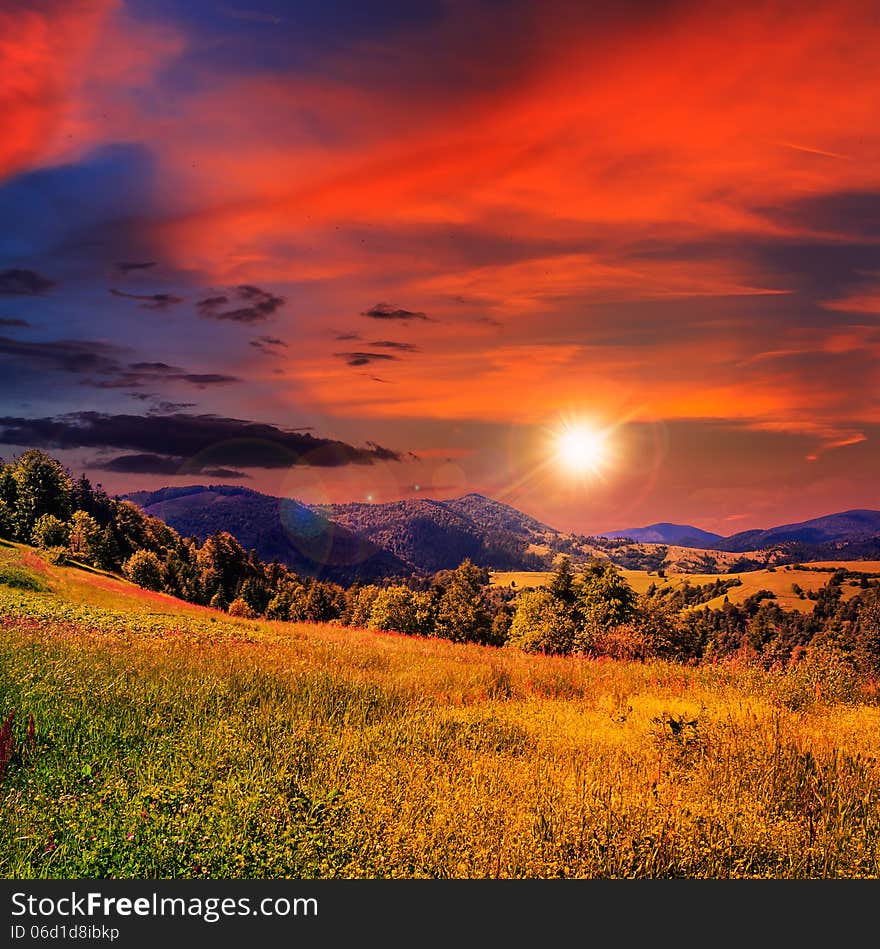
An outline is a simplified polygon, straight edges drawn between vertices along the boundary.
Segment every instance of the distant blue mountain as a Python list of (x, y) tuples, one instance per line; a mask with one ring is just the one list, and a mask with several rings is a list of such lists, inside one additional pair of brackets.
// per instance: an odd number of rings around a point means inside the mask
[(609, 538), (628, 538), (639, 543), (655, 543), (694, 548), (712, 549), (723, 539), (722, 535), (705, 531), (690, 525), (682, 525), (665, 522), (661, 522), (639, 528), (631, 528), (623, 530), (605, 532), (602, 536)]
[(609, 538), (628, 538), (636, 542), (665, 544), (693, 548), (714, 549), (731, 552), (741, 552), (764, 549), (784, 544), (799, 544), (814, 545), (865, 540), (880, 535), (880, 511), (859, 509), (824, 516), (801, 522), (762, 529), (748, 530), (726, 537), (688, 525), (658, 523), (643, 527), (606, 532), (602, 535)]
[(880, 510), (857, 509), (820, 517), (797, 523), (784, 525), (762, 530), (749, 530), (732, 535), (721, 542), (719, 549), (735, 552), (762, 549), (784, 543), (822, 544), (846, 541), (850, 542), (870, 538), (880, 534)]

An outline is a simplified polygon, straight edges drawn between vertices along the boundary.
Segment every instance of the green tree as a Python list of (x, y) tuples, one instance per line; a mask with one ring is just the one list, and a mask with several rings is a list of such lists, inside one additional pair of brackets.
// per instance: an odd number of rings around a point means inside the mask
[(123, 564), (123, 574), (134, 583), (148, 590), (161, 591), (164, 585), (164, 573), (163, 566), (157, 555), (153, 551), (145, 550), (138, 550)]
[(89, 563), (97, 559), (101, 535), (101, 529), (93, 517), (81, 509), (73, 513), (70, 522), (69, 549), (71, 556)]
[(872, 676), (880, 675), (880, 588), (875, 587), (869, 592), (861, 594), (861, 601), (858, 614), (856, 638), (856, 657), (858, 665), (863, 671)]
[(266, 610), (266, 618), (270, 620), (279, 621), (289, 621), (290, 617), (290, 610), (291, 600), (289, 592), (277, 592), (268, 602)]
[(15, 521), (14, 514), (8, 503), (0, 497), (0, 538), (9, 539), (13, 537), (15, 533)]
[(508, 644), (533, 653), (566, 654), (571, 653), (577, 629), (572, 609), (544, 587), (520, 593), (510, 626)]
[(228, 610), (229, 604), (223, 592), (222, 588), (218, 588), (211, 598), (209, 604), (211, 608), (224, 611), (224, 612)]
[(241, 585), (238, 593), (238, 597), (242, 598), (249, 604), (256, 614), (260, 614), (265, 613), (270, 597), (263, 581), (255, 576), (251, 576), (246, 578)]
[(17, 504), (17, 486), (14, 474), (14, 465), (0, 463), (0, 501), (3, 501), (8, 506), (10, 510), (14, 510)]
[(248, 575), (247, 566), (247, 555), (236, 539), (227, 532), (219, 532), (207, 538), (197, 553), (196, 558), (201, 577), (201, 583), (205, 590), (215, 591), (221, 586), (227, 598), (236, 592), (242, 579)]
[(31, 541), (33, 545), (45, 549), (55, 547), (68, 547), (70, 535), (70, 525), (66, 522), (51, 514), (43, 514), (37, 519), (31, 534)]
[(63, 521), (69, 518), (71, 511), (72, 481), (59, 462), (36, 449), (25, 451), (15, 464), (12, 473), (15, 484), (15, 505), (14, 509), (18, 539), (29, 542), (37, 520), (43, 515), (50, 514)]
[(369, 629), (398, 632), (409, 635), (427, 635), (428, 629), (426, 625), (427, 611), (427, 597), (423, 594), (417, 593), (402, 585), (393, 585), (380, 590), (374, 596), (366, 625)]
[(341, 590), (333, 585), (319, 581), (314, 581), (311, 585), (306, 596), (305, 609), (305, 619), (314, 622), (328, 622), (339, 617), (344, 599), (340, 596)]
[(460, 642), (490, 643), (492, 639), (492, 618), (484, 592), (485, 572), (476, 566), (469, 560), (465, 560), (452, 574), (448, 584), (438, 597), (432, 633), (438, 637)]
[(570, 606), (574, 604), (576, 599), (576, 594), (574, 582), (575, 575), (571, 565), (571, 559), (564, 554), (559, 559), (555, 570), (547, 586), (550, 593), (561, 602)]
[(104, 570), (115, 571), (119, 570), (122, 561), (119, 545), (112, 527), (108, 525), (101, 530), (99, 535), (93, 542), (95, 565)]
[(575, 652), (593, 652), (599, 637), (613, 627), (627, 622), (634, 614), (636, 602), (636, 594), (614, 564), (605, 560), (593, 560), (575, 580), (576, 600), (575, 606), (578, 616), (578, 629), (573, 647)]
[(351, 627), (362, 628), (367, 626), (373, 604), (380, 591), (379, 587), (372, 584), (365, 586), (355, 583), (345, 592), (345, 607), (342, 617), (344, 624)]
[(113, 516), (113, 523), (121, 557), (125, 559), (138, 550), (149, 548), (148, 537), (146, 527), (146, 515), (133, 503), (126, 501), (117, 501)]
[(655, 657), (672, 660), (683, 661), (699, 656), (703, 645), (701, 629), (697, 623), (687, 621), (691, 613), (682, 614), (678, 607), (664, 598), (642, 596), (637, 608), (625, 623), (615, 625), (599, 635), (596, 651), (618, 659), (641, 660)]

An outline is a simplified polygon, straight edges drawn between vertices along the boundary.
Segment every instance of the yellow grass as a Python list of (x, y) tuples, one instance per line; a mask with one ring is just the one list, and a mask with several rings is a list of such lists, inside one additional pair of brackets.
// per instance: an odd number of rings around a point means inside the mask
[(204, 877), (728, 877), (877, 876), (880, 865), (880, 708), (863, 702), (831, 667), (772, 674), (748, 667), (621, 663), (527, 655), (511, 648), (495, 649), (320, 625), (244, 621), (146, 593), (118, 580), (46, 564), (26, 548), (0, 551), (0, 560), (30, 569), (51, 588), (49, 592), (0, 589), (0, 692), (6, 706), (37, 720), (37, 743), (0, 783), (0, 874), (15, 877), (199, 876)]
[[(752, 595), (762, 590), (769, 590), (776, 595), (776, 602), (784, 609), (809, 613), (813, 610), (814, 600), (802, 599), (792, 591), (792, 586), (796, 584), (806, 591), (817, 591), (827, 585), (832, 573), (784, 566), (774, 568), (728, 574), (686, 573), (667, 569), (663, 578), (655, 572), (621, 569), (621, 573), (637, 594), (645, 593), (652, 584), (660, 588), (674, 588), (687, 583), (693, 586), (710, 584), (719, 579), (739, 578), (742, 584), (731, 588), (726, 593), (700, 605), (720, 609), (726, 596), (731, 603), (739, 604)], [(516, 590), (546, 585), (553, 572), (492, 571), (491, 578), (492, 585), (510, 587), (514, 582)], [(876, 573), (880, 568), (880, 561), (825, 561), (807, 566)], [(858, 583), (848, 580), (843, 586), (842, 599), (850, 599), (858, 593)]]

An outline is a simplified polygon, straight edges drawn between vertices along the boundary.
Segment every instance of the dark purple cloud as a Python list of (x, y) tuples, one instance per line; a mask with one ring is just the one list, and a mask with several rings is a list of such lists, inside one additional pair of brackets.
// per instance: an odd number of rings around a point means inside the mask
[(131, 293), (119, 290), (115, 288), (111, 288), (109, 292), (116, 296), (134, 300), (140, 301), (143, 308), (155, 310), (164, 310), (183, 302), (183, 298), (174, 295), (169, 293), (141, 294)]
[(148, 474), (172, 476), (190, 474), (202, 474), (211, 477), (229, 479), (250, 479), (249, 475), (236, 469), (189, 463), (182, 459), (150, 453), (137, 453), (118, 456), (107, 460), (96, 459), (88, 463), (89, 468), (117, 473), (136, 474)]
[(355, 367), (364, 366), (374, 362), (391, 361), (397, 360), (397, 357), (386, 353), (354, 352), (342, 352), (333, 354), (335, 357), (345, 359), (348, 365)]
[(285, 468), (294, 465), (337, 467), (352, 464), (367, 465), (384, 460), (400, 460), (398, 453), (372, 443), (361, 447), (266, 423), (209, 415), (174, 414), (168, 415), (113, 415), (90, 411), (82, 411), (59, 416), (38, 418), (0, 417), (0, 443), (54, 449), (101, 448), (156, 455), (177, 459), (180, 465), (187, 459), (196, 459), (200, 465), (267, 468)]
[(428, 315), (423, 312), (408, 310), (385, 303), (380, 302), (364, 312), (360, 315), (375, 319), (403, 321), (411, 321), (415, 320), (426, 321), (432, 320)]
[(250, 346), (267, 355), (272, 355), (276, 356), (280, 355), (279, 350), (288, 348), (288, 344), (279, 338), (268, 336), (262, 336), (249, 341)]
[(414, 353), (420, 351), (416, 345), (407, 342), (389, 341), (385, 340), (383, 341), (374, 341), (369, 344), (372, 348), (389, 349), (404, 352)]
[(12, 268), (0, 271), (0, 295), (15, 295), (32, 296), (44, 294), (55, 286), (54, 281), (32, 270), (20, 268)]
[(159, 361), (124, 362), (122, 358), (127, 353), (121, 347), (100, 341), (71, 339), (65, 340), (35, 341), (21, 340), (0, 336), (0, 359), (6, 356), (17, 370), (26, 370), (36, 374), (51, 372), (59, 372), (81, 376), (80, 384), (99, 389), (137, 389), (174, 382), (181, 382), (198, 387), (233, 384), (241, 381), (238, 377), (220, 373), (200, 373)]
[(7, 356), (14, 360), (16, 365), (39, 371), (57, 371), (82, 374), (87, 373), (108, 374), (119, 371), (118, 355), (122, 352), (117, 346), (92, 340), (58, 340), (42, 342), (19, 340), (0, 336), (0, 357)]
[(256, 286), (244, 284), (235, 287), (223, 293), (206, 297), (197, 303), (197, 309), (200, 316), (204, 318), (222, 321), (229, 321), (250, 324), (268, 319), (286, 302), (285, 298), (273, 294)]
[(157, 263), (154, 261), (148, 261), (144, 262), (117, 262), (116, 267), (120, 273), (125, 274), (134, 271), (148, 269), (155, 267)]

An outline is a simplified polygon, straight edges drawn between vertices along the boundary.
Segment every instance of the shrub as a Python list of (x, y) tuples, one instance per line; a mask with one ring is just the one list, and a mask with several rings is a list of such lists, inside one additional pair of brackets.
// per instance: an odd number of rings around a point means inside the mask
[(854, 667), (835, 649), (821, 647), (808, 648), (806, 658), (792, 664), (773, 681), (772, 698), (778, 703), (792, 710), (800, 710), (820, 703), (835, 704), (856, 704), (861, 698), (861, 680)]
[(230, 603), (228, 610), (229, 615), (234, 617), (248, 619), (253, 619), (257, 617), (257, 613), (249, 603), (242, 597), (238, 597)]

